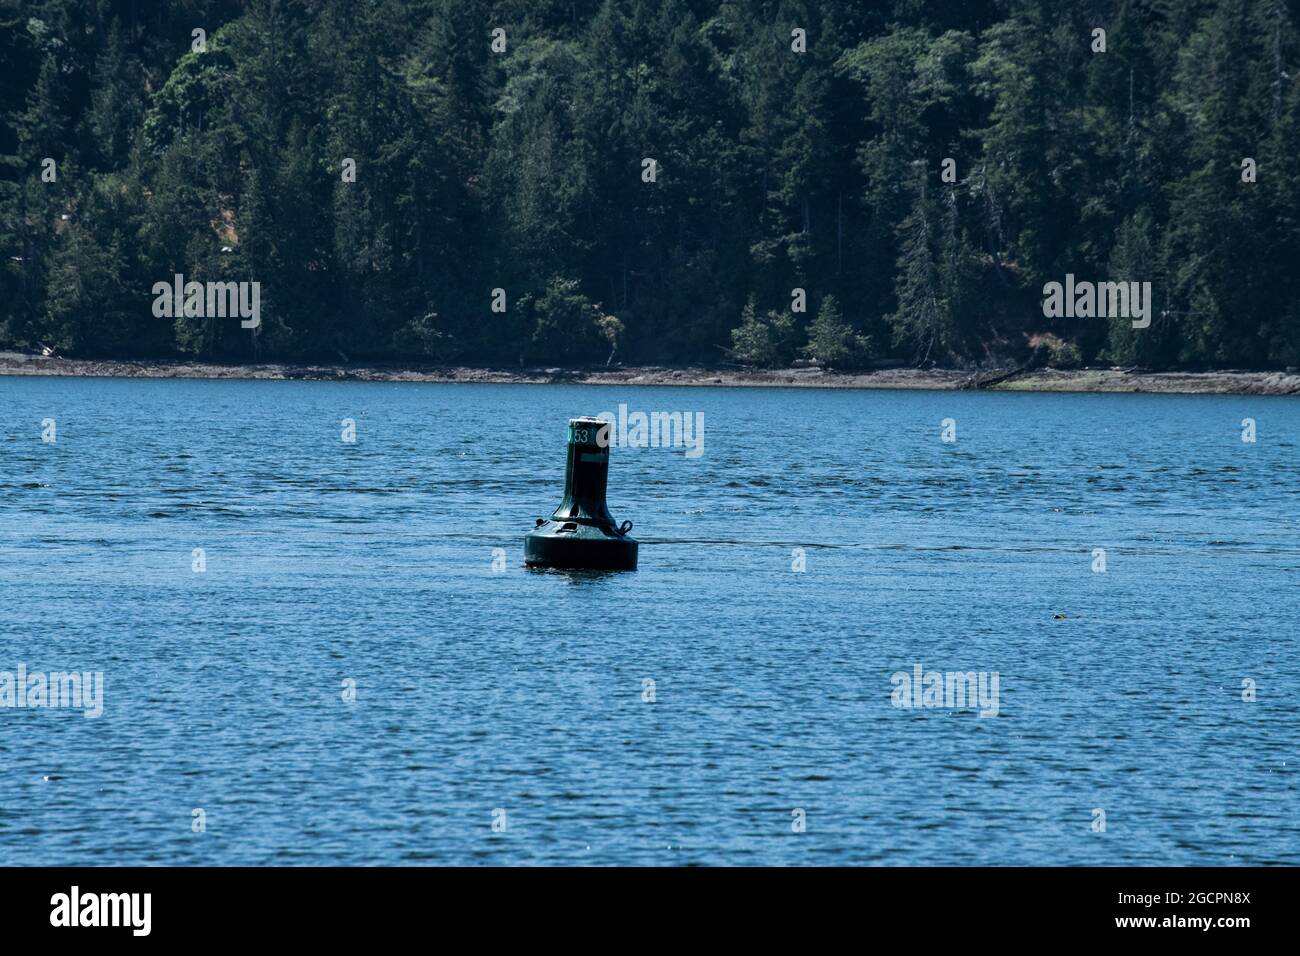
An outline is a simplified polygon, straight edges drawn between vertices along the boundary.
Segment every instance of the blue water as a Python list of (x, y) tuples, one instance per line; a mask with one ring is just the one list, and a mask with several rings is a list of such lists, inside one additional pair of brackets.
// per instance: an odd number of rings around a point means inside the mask
[[(0, 708), (0, 864), (1300, 864), (1300, 401), (1286, 398), (12, 378), (0, 378), (0, 670), (103, 672), (103, 716), (90, 720), (75, 708)], [(704, 454), (693, 460), (680, 449), (614, 449), (609, 507), (642, 542), (640, 571), (600, 576), (523, 569), (521, 535), (560, 500), (566, 418), (618, 408), (705, 413)], [(967, 707), (898, 708), (891, 674), (923, 669), (999, 674), (998, 716)], [(355, 445), (340, 440), (343, 418), (357, 422)], [(1245, 417), (1257, 420), (1258, 441), (1240, 440)], [(56, 443), (41, 441), (44, 418), (55, 419)], [(944, 418), (955, 420), (956, 442), (940, 441)], [(1094, 572), (1093, 549), (1105, 548), (1106, 572)], [(493, 571), (493, 548), (509, 555), (504, 571)]]

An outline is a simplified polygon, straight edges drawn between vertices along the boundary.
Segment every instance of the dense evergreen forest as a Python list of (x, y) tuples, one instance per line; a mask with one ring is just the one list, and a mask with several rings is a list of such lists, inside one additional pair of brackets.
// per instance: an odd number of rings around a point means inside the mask
[[(802, 358), (844, 368), (892, 361), (954, 365), (1033, 361), (1172, 367), (1300, 365), (1300, 5), (1291, 0), (25, 0), (0, 3), (0, 348), (51, 348), (67, 356), (378, 359), (517, 365), (732, 361), (775, 366)], [(1083, 279), (1152, 282), (1152, 325), (1136, 330), (1128, 319), (1044, 318), (1043, 286), (1071, 274)], [(234, 318), (154, 316), (152, 287), (180, 272), (187, 281), (258, 281), (262, 324), (250, 331)]]

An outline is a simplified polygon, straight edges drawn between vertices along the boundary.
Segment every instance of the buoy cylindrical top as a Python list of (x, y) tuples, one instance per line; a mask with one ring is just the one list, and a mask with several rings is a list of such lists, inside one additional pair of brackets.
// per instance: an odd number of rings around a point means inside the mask
[(554, 519), (579, 518), (613, 526), (613, 519), (608, 510), (606, 501), (609, 461), (608, 432), (609, 424), (601, 419), (583, 417), (569, 421), (564, 499), (553, 515)]

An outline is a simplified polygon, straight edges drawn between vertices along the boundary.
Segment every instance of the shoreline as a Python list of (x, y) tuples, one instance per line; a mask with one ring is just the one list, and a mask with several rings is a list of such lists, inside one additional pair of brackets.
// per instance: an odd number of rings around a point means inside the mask
[(650, 366), (583, 369), (548, 367), (515, 370), (477, 366), (393, 366), (374, 364), (263, 363), (234, 365), (166, 360), (117, 360), (69, 359), (0, 351), (0, 375), (102, 377), (455, 383), (751, 387), (805, 387), (863, 389), (915, 389), (1114, 393), (1300, 395), (1300, 372), (1254, 371), (1152, 372), (1111, 368), (1017, 370), (1013, 368), (970, 370), (894, 368), (862, 372), (834, 372), (812, 367), (761, 369)]

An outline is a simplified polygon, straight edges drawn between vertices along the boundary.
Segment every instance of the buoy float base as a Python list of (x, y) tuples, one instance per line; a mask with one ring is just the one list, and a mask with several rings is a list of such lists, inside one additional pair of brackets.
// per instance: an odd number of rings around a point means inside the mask
[(591, 525), (552, 519), (546, 521), (525, 536), (525, 564), (530, 567), (547, 567), (563, 569), (619, 570), (637, 570), (638, 542), (626, 535), (619, 535)]

